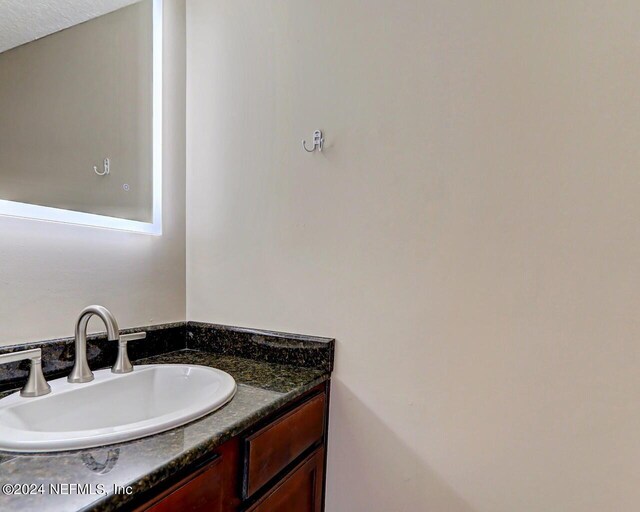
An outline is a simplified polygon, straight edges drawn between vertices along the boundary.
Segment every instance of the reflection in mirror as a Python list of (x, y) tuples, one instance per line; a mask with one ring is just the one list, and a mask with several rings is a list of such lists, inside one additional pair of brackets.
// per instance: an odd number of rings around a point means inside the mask
[(45, 3), (9, 0), (0, 3), (0, 160), (0, 214), (4, 214), (159, 234), (161, 214), (160, 132), (161, 0), (107, 0), (100, 2), (85, 0), (53, 0)]
[(102, 475), (108, 473), (113, 470), (117, 463), (120, 455), (120, 449), (118, 448), (107, 449), (106, 457), (104, 462), (98, 462), (98, 461), (92, 452), (87, 452), (81, 453), (81, 458), (85, 466), (91, 471)]

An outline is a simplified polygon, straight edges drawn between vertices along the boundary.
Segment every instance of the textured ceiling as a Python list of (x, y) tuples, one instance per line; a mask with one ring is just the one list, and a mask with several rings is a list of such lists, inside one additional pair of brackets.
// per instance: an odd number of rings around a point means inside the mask
[(9, 49), (94, 18), (120, 8), (137, 2), (139, 0), (0, 0), (0, 53)]

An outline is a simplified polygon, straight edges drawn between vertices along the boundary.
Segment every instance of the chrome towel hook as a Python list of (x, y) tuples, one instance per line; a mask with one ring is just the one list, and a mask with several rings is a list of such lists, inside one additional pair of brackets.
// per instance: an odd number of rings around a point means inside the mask
[(98, 171), (98, 166), (96, 165), (93, 166), (93, 172), (94, 172), (99, 176), (105, 176), (111, 172), (111, 162), (112, 161), (107, 158), (106, 157), (102, 163), (102, 172)]
[(313, 134), (313, 145), (311, 149), (307, 148), (305, 139), (302, 142), (303, 147), (308, 153), (314, 152), (317, 148), (320, 152), (323, 150), (324, 140), (323, 135), (321, 130), (316, 130)]
[(105, 158), (103, 162), (103, 171), (99, 173), (97, 166), (93, 167), (95, 173), (99, 176), (104, 176), (110, 174), (110, 160), (109, 158)]

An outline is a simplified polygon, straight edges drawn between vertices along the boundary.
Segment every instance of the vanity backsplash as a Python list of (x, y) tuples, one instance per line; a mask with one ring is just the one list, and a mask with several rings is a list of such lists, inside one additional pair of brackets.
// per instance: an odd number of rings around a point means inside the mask
[[(146, 339), (130, 341), (128, 345), (129, 358), (133, 361), (166, 353), (189, 349), (274, 363), (320, 369), (330, 372), (333, 368), (333, 360), (335, 341), (329, 338), (302, 335), (197, 322), (178, 322), (120, 330), (122, 335), (143, 331), (147, 333)], [(0, 354), (9, 353), (34, 348), (42, 349), (42, 366), (45, 377), (49, 380), (65, 376), (71, 371), (74, 363), (74, 337), (63, 338), (1, 347)], [(117, 343), (107, 340), (103, 333), (88, 336), (87, 355), (90, 367), (94, 370), (111, 366), (116, 359), (118, 348)], [(0, 392), (23, 386), (29, 371), (29, 361), (23, 361), (0, 365)]]

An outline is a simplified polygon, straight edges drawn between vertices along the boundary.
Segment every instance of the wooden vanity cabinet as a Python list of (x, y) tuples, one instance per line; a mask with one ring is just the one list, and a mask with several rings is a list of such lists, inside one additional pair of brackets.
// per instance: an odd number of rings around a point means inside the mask
[(269, 491), (266, 495), (247, 510), (247, 512), (322, 512), (322, 506), (324, 477), (324, 449), (320, 447), (303, 461)]
[(315, 388), (293, 403), (286, 406), (247, 432), (225, 443), (212, 455), (160, 492), (156, 491), (155, 496), (145, 498), (145, 502), (137, 508), (135, 512), (322, 512), (324, 505), (324, 486), (328, 407), (328, 394), (329, 382)]
[(322, 440), (324, 432), (324, 420), (326, 405), (326, 394), (322, 393), (312, 397), (251, 435), (247, 436), (244, 441), (244, 457), (243, 498), (249, 498), (271, 481), (316, 443)]
[(237, 475), (239, 468), (239, 439), (235, 439), (226, 443), (216, 451), (215, 455), (209, 458), (161, 492), (150, 498), (142, 505), (136, 508), (136, 512), (222, 512), (239, 510), (240, 500), (236, 489)]
[(198, 512), (203, 511), (222, 512), (223, 508), (222, 496), (219, 490), (223, 484), (221, 465), (222, 460), (218, 458), (201, 470), (194, 473), (169, 492), (162, 495), (148, 503), (142, 510), (147, 510), (153, 512), (166, 512), (183, 511)]

